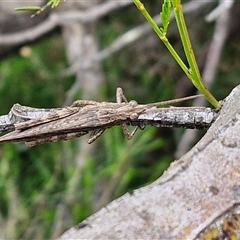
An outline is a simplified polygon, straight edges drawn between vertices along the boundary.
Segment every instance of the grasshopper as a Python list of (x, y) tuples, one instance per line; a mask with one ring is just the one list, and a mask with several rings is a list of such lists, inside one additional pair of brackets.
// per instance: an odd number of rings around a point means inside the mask
[[(13, 123), (15, 130), (1, 137), (0, 138), (0, 143), (9, 142), (24, 142), (28, 148), (42, 143), (53, 142), (70, 139), (83, 136), (91, 132), (88, 143), (94, 142), (106, 129), (116, 125), (122, 125), (123, 132), (127, 139), (131, 139), (139, 127), (142, 130), (145, 126), (139, 124), (135, 124), (136, 126), (134, 130), (130, 133), (127, 127), (132, 122), (137, 121), (139, 116), (147, 111), (155, 108), (161, 106), (172, 104), (179, 102), (188, 100), (202, 96), (203, 95), (198, 95), (160, 102), (145, 104), (137, 104), (137, 102), (133, 100), (128, 102), (121, 88), (117, 88), (116, 97), (117, 102), (99, 102), (88, 100), (77, 100), (69, 107), (50, 111), (49, 108), (46, 114), (41, 113), (43, 116), (24, 121)], [(31, 108), (18, 105), (20, 114), (30, 115), (26, 111), (32, 110)], [(33, 108), (32, 112), (38, 113), (37, 108)], [(21, 111), (21, 106), (25, 111)]]

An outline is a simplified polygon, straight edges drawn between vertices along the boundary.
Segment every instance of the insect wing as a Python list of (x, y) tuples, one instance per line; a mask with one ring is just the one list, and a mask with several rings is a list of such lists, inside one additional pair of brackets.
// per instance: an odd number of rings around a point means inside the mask
[(15, 129), (18, 130), (22, 130), (45, 123), (57, 120), (57, 119), (61, 119), (65, 117), (69, 116), (79, 111), (79, 108), (73, 107), (68, 107), (61, 110), (54, 112), (48, 114), (48, 115), (38, 118), (15, 124)]

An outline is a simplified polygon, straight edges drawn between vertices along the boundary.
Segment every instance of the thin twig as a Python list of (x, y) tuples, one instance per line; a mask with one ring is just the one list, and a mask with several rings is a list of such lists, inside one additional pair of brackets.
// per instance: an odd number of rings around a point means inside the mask
[(8, 46), (19, 45), (28, 42), (33, 41), (45, 34), (51, 31), (57, 27), (68, 22), (79, 22), (86, 23), (93, 22), (107, 14), (121, 7), (124, 7), (131, 4), (132, 2), (131, 0), (119, 1), (112, 1), (110, 0), (91, 8), (90, 10), (84, 11), (69, 11), (58, 13), (52, 13), (49, 18), (38, 25), (23, 31), (15, 33), (7, 34), (2, 34), (0, 38), (0, 45), (4, 46)]
[[(175, 127), (196, 128), (200, 129), (209, 128), (217, 116), (217, 112), (213, 109), (201, 107), (180, 107), (158, 108), (156, 107), (166, 105), (199, 97), (199, 95), (155, 103), (145, 104), (137, 104), (136, 101), (130, 101), (129, 104), (124, 96), (121, 88), (118, 88), (116, 93), (117, 103), (105, 102), (98, 102), (86, 100), (77, 100), (72, 106), (56, 110), (52, 109), (47, 109), (45, 115), (43, 109), (32, 108), (23, 106), (21, 112), (21, 106), (17, 105), (19, 111), (15, 111), (13, 106), (11, 111), (14, 116), (12, 126), (16, 130), (0, 137), (0, 142), (16, 142), (23, 141), (30, 147), (41, 143), (52, 142), (71, 139), (76, 137), (80, 137), (90, 132), (91, 134), (88, 143), (92, 143), (108, 128), (118, 125), (122, 126), (123, 132), (127, 139), (131, 139), (138, 128), (143, 129), (146, 125), (150, 125), (158, 127)], [(126, 127), (130, 124), (137, 127), (131, 134)], [(9, 114), (0, 118), (4, 120), (0, 125), (5, 130), (6, 118)], [(31, 119), (25, 117), (31, 115)], [(36, 118), (33, 117), (36, 113)], [(40, 113), (42, 116), (38, 117)]]

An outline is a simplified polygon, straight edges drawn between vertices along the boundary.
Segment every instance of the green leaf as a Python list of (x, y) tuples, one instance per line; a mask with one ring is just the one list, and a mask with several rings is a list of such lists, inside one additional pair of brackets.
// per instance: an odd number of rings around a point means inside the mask
[(16, 11), (37, 11), (41, 10), (41, 7), (35, 6), (28, 6), (26, 7), (21, 7), (13, 9)]
[(57, 6), (60, 2), (62, 0), (49, 0), (46, 5), (42, 6), (44, 7), (34, 6), (30, 6), (15, 8), (15, 11), (35, 11), (37, 12), (30, 17), (33, 17), (40, 14), (42, 12), (48, 7), (51, 6), (52, 8)]
[(160, 16), (162, 23), (163, 27), (161, 28), (160, 28), (165, 35), (166, 33), (170, 22), (171, 6), (172, 8), (171, 3), (171, 1), (169, 0), (164, 0), (164, 3), (162, 5), (162, 13), (161, 11)]

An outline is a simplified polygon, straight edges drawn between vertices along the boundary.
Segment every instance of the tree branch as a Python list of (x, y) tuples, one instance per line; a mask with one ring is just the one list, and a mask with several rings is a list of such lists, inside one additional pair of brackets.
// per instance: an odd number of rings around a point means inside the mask
[(167, 171), (156, 181), (150, 185), (134, 191), (133, 195), (127, 194), (114, 201), (107, 206), (88, 218), (77, 226), (72, 228), (62, 235), (59, 239), (127, 239), (198, 239), (209, 226), (216, 223), (219, 227), (223, 227), (220, 222), (234, 214), (238, 214), (240, 201), (240, 186), (239, 182), (240, 170), (240, 158), (239, 154), (240, 148), (240, 105), (239, 101), (240, 97), (240, 84), (231, 93), (224, 102), (219, 116), (205, 135), (194, 148), (177, 161), (173, 162)]
[(36, 26), (23, 31), (17, 33), (7, 34), (1, 35), (0, 40), (0, 45), (5, 46), (10, 46), (24, 44), (33, 41), (56, 28), (56, 27), (68, 22), (73, 22), (75, 21), (85, 23), (93, 22), (102, 17), (110, 12), (122, 7), (126, 6), (132, 3), (132, 0), (118, 1), (109, 1), (105, 2), (89, 9), (85, 11), (69, 11), (57, 13), (52, 13), (48, 19), (44, 21), (40, 24)]

